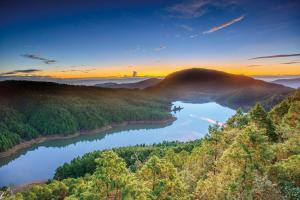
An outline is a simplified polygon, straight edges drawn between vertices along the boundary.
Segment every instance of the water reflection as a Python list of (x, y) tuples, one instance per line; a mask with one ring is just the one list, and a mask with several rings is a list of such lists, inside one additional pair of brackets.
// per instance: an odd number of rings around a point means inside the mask
[(130, 146), (140, 144), (151, 144), (166, 141), (185, 141), (197, 139), (202, 137), (207, 133), (207, 129), (210, 124), (214, 122), (225, 122), (235, 111), (229, 108), (224, 107), (216, 103), (205, 103), (197, 104), (178, 102), (174, 102), (174, 106), (184, 108), (173, 115), (178, 119), (172, 123), (165, 125), (133, 125), (125, 127), (118, 127), (102, 133), (93, 135), (85, 135), (74, 138), (60, 140), (50, 141), (35, 145), (25, 150), (21, 151), (16, 155), (0, 160), (0, 186), (11, 184), (20, 184), (37, 180), (46, 180), (52, 177), (56, 168), (65, 162), (69, 162), (76, 157), (95, 150), (112, 148), (124, 146)]

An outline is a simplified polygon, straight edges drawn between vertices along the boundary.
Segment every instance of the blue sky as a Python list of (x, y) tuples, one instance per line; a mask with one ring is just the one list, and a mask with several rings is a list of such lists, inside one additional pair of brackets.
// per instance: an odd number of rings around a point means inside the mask
[[(63, 77), (86, 77), (119, 76), (130, 74), (132, 70), (138, 71), (139, 75), (163, 75), (179, 69), (191, 67), (204, 67), (222, 70), (234, 73), (257, 74), (299, 74), (300, 52), (300, 3), (296, 0), (275, 0), (271, 1), (261, 0), (214, 0), (138, 1), (119, 1), (115, 0), (105, 1), (73, 1), (3, 0), (0, 4), (0, 75), (35, 75)], [(274, 55), (286, 55), (250, 60), (250, 58)]]

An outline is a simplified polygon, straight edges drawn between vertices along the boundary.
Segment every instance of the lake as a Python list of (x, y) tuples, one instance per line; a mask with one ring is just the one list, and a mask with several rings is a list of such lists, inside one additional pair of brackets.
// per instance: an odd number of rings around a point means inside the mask
[(66, 162), (70, 161), (76, 157), (95, 150), (134, 145), (141, 144), (148, 144), (159, 143), (165, 141), (188, 141), (202, 138), (207, 133), (209, 125), (218, 122), (225, 122), (236, 111), (213, 102), (197, 104), (178, 102), (173, 102), (174, 106), (179, 106), (184, 108), (180, 111), (172, 114), (178, 119), (170, 124), (162, 126), (156, 125), (136, 125), (113, 129), (106, 132), (92, 135), (79, 136), (75, 138), (52, 141), (41, 143), (19, 152), (18, 154), (0, 160), (0, 186), (17, 185), (31, 182), (39, 180), (46, 180), (52, 178), (56, 168)]

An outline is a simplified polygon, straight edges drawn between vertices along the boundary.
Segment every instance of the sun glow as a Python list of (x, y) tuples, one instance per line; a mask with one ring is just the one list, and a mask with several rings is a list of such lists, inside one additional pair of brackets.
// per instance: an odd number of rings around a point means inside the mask
[(31, 75), (44, 76), (49, 76), (57, 78), (89, 78), (112, 77), (129, 77), (133, 75), (133, 71), (137, 72), (136, 76), (155, 76), (162, 77), (179, 70), (191, 68), (204, 68), (218, 70), (226, 72), (235, 74), (254, 75), (296, 75), (300, 74), (300, 64), (295, 64), (287, 66), (281, 64), (249, 65), (250, 64), (242, 65), (233, 63), (221, 66), (220, 65), (202, 64), (197, 65), (195, 64), (177, 66), (173, 65), (149, 66), (151, 65), (143, 66), (129, 66), (106, 67), (91, 67), (82, 69), (70, 70), (49, 70), (45, 71), (37, 72)]

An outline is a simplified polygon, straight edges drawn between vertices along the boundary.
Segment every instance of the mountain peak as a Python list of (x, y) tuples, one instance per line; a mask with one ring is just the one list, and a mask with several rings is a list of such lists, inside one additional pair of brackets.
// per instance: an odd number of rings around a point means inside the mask
[[(209, 81), (218, 79), (231, 78), (237, 76), (241, 76), (239, 75), (235, 75), (220, 71), (202, 68), (190, 68), (192, 69), (187, 69), (175, 72), (169, 75), (165, 78), (165, 80), (174, 79), (180, 80), (195, 81), (205, 81), (209, 80)], [(249, 78), (251, 77), (246, 77)]]
[(238, 106), (242, 106), (246, 105), (246, 107), (251, 106), (257, 101), (263, 101), (266, 99), (276, 95), (283, 96), (293, 90), (292, 89), (284, 86), (259, 80), (243, 75), (237, 75), (215, 70), (200, 68), (193, 68), (172, 73), (158, 84), (148, 89), (152, 92), (166, 96), (172, 99), (188, 101), (217, 101), (220, 103), (226, 104), (234, 101), (234, 104)]

